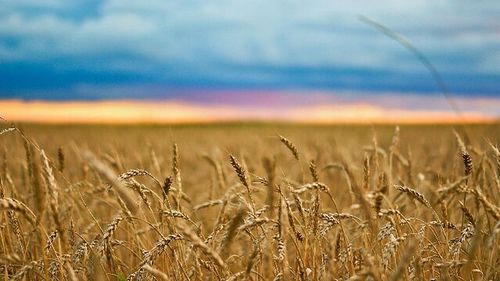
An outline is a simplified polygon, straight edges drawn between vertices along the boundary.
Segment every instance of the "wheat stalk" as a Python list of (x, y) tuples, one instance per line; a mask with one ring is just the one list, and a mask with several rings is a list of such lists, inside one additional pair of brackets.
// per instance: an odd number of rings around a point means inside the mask
[(394, 185), (395, 188), (400, 191), (406, 194), (411, 198), (419, 202), (425, 206), (429, 208), (431, 208), (431, 206), (429, 202), (424, 196), (424, 195), (417, 191), (411, 188), (405, 186), (399, 185)]
[(15, 199), (11, 198), (1, 198), (0, 201), (0, 210), (10, 210), (18, 212), (24, 216), (30, 223), (35, 224), (36, 219), (36, 215), (23, 203)]
[(296, 160), (299, 161), (299, 155), (297, 147), (288, 139), (282, 136), (279, 136), (280, 140), (290, 151)]

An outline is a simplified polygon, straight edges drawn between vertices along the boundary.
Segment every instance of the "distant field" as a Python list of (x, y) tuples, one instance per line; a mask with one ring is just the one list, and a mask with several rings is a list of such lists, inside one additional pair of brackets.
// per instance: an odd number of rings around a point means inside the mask
[[(166, 280), (366, 280), (499, 280), (500, 192), (500, 123), (483, 125), (405, 125), (396, 130), (396, 125), (335, 125), (241, 124), (203, 125), (51, 125), (19, 124), (18, 129), (0, 134), (0, 211), (0, 270), (6, 279), (43, 280)], [(4, 122), (0, 131), (10, 126)]]

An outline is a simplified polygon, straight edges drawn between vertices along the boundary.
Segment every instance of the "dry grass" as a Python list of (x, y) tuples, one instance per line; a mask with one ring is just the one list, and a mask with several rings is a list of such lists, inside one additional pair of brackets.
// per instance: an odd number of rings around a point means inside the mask
[(9, 280), (499, 280), (500, 192), (500, 154), (497, 147), (500, 131), (499, 124), (469, 126), (466, 131), (448, 126), (365, 127), (361, 126), (212, 125), (208, 126), (58, 126), (28, 125), (11, 127), (5, 123), (0, 129), (0, 279)]

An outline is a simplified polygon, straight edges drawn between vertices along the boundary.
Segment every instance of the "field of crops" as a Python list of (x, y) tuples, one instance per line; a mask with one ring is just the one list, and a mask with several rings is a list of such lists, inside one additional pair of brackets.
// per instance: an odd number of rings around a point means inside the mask
[(0, 141), (0, 279), (12, 280), (500, 280), (500, 153), (497, 145), (500, 140), (500, 124), (456, 126), (335, 125), (329, 126), (262, 124), (180, 125), (176, 126), (156, 125), (43, 125), (2, 123)]

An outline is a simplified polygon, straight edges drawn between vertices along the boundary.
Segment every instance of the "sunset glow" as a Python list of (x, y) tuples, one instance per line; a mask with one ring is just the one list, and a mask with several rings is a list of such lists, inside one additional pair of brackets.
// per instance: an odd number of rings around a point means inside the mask
[(442, 110), (412, 110), (401, 108), (388, 108), (367, 103), (312, 104), (303, 106), (296, 105), (283, 107), (273, 107), (253, 105), (249, 106), (227, 105), (203, 105), (179, 101), (136, 101), (132, 100), (110, 101), (76, 101), (60, 102), (7, 100), (0, 102), (2, 117), (10, 121), (23, 122), (80, 123), (202, 123), (236, 121), (266, 121), (320, 123), (383, 123), (387, 122), (408, 123), (439, 123), (462, 122), (491, 122), (497, 120), (497, 117), (478, 112), (470, 111), (463, 112), (460, 116), (453, 112)]

